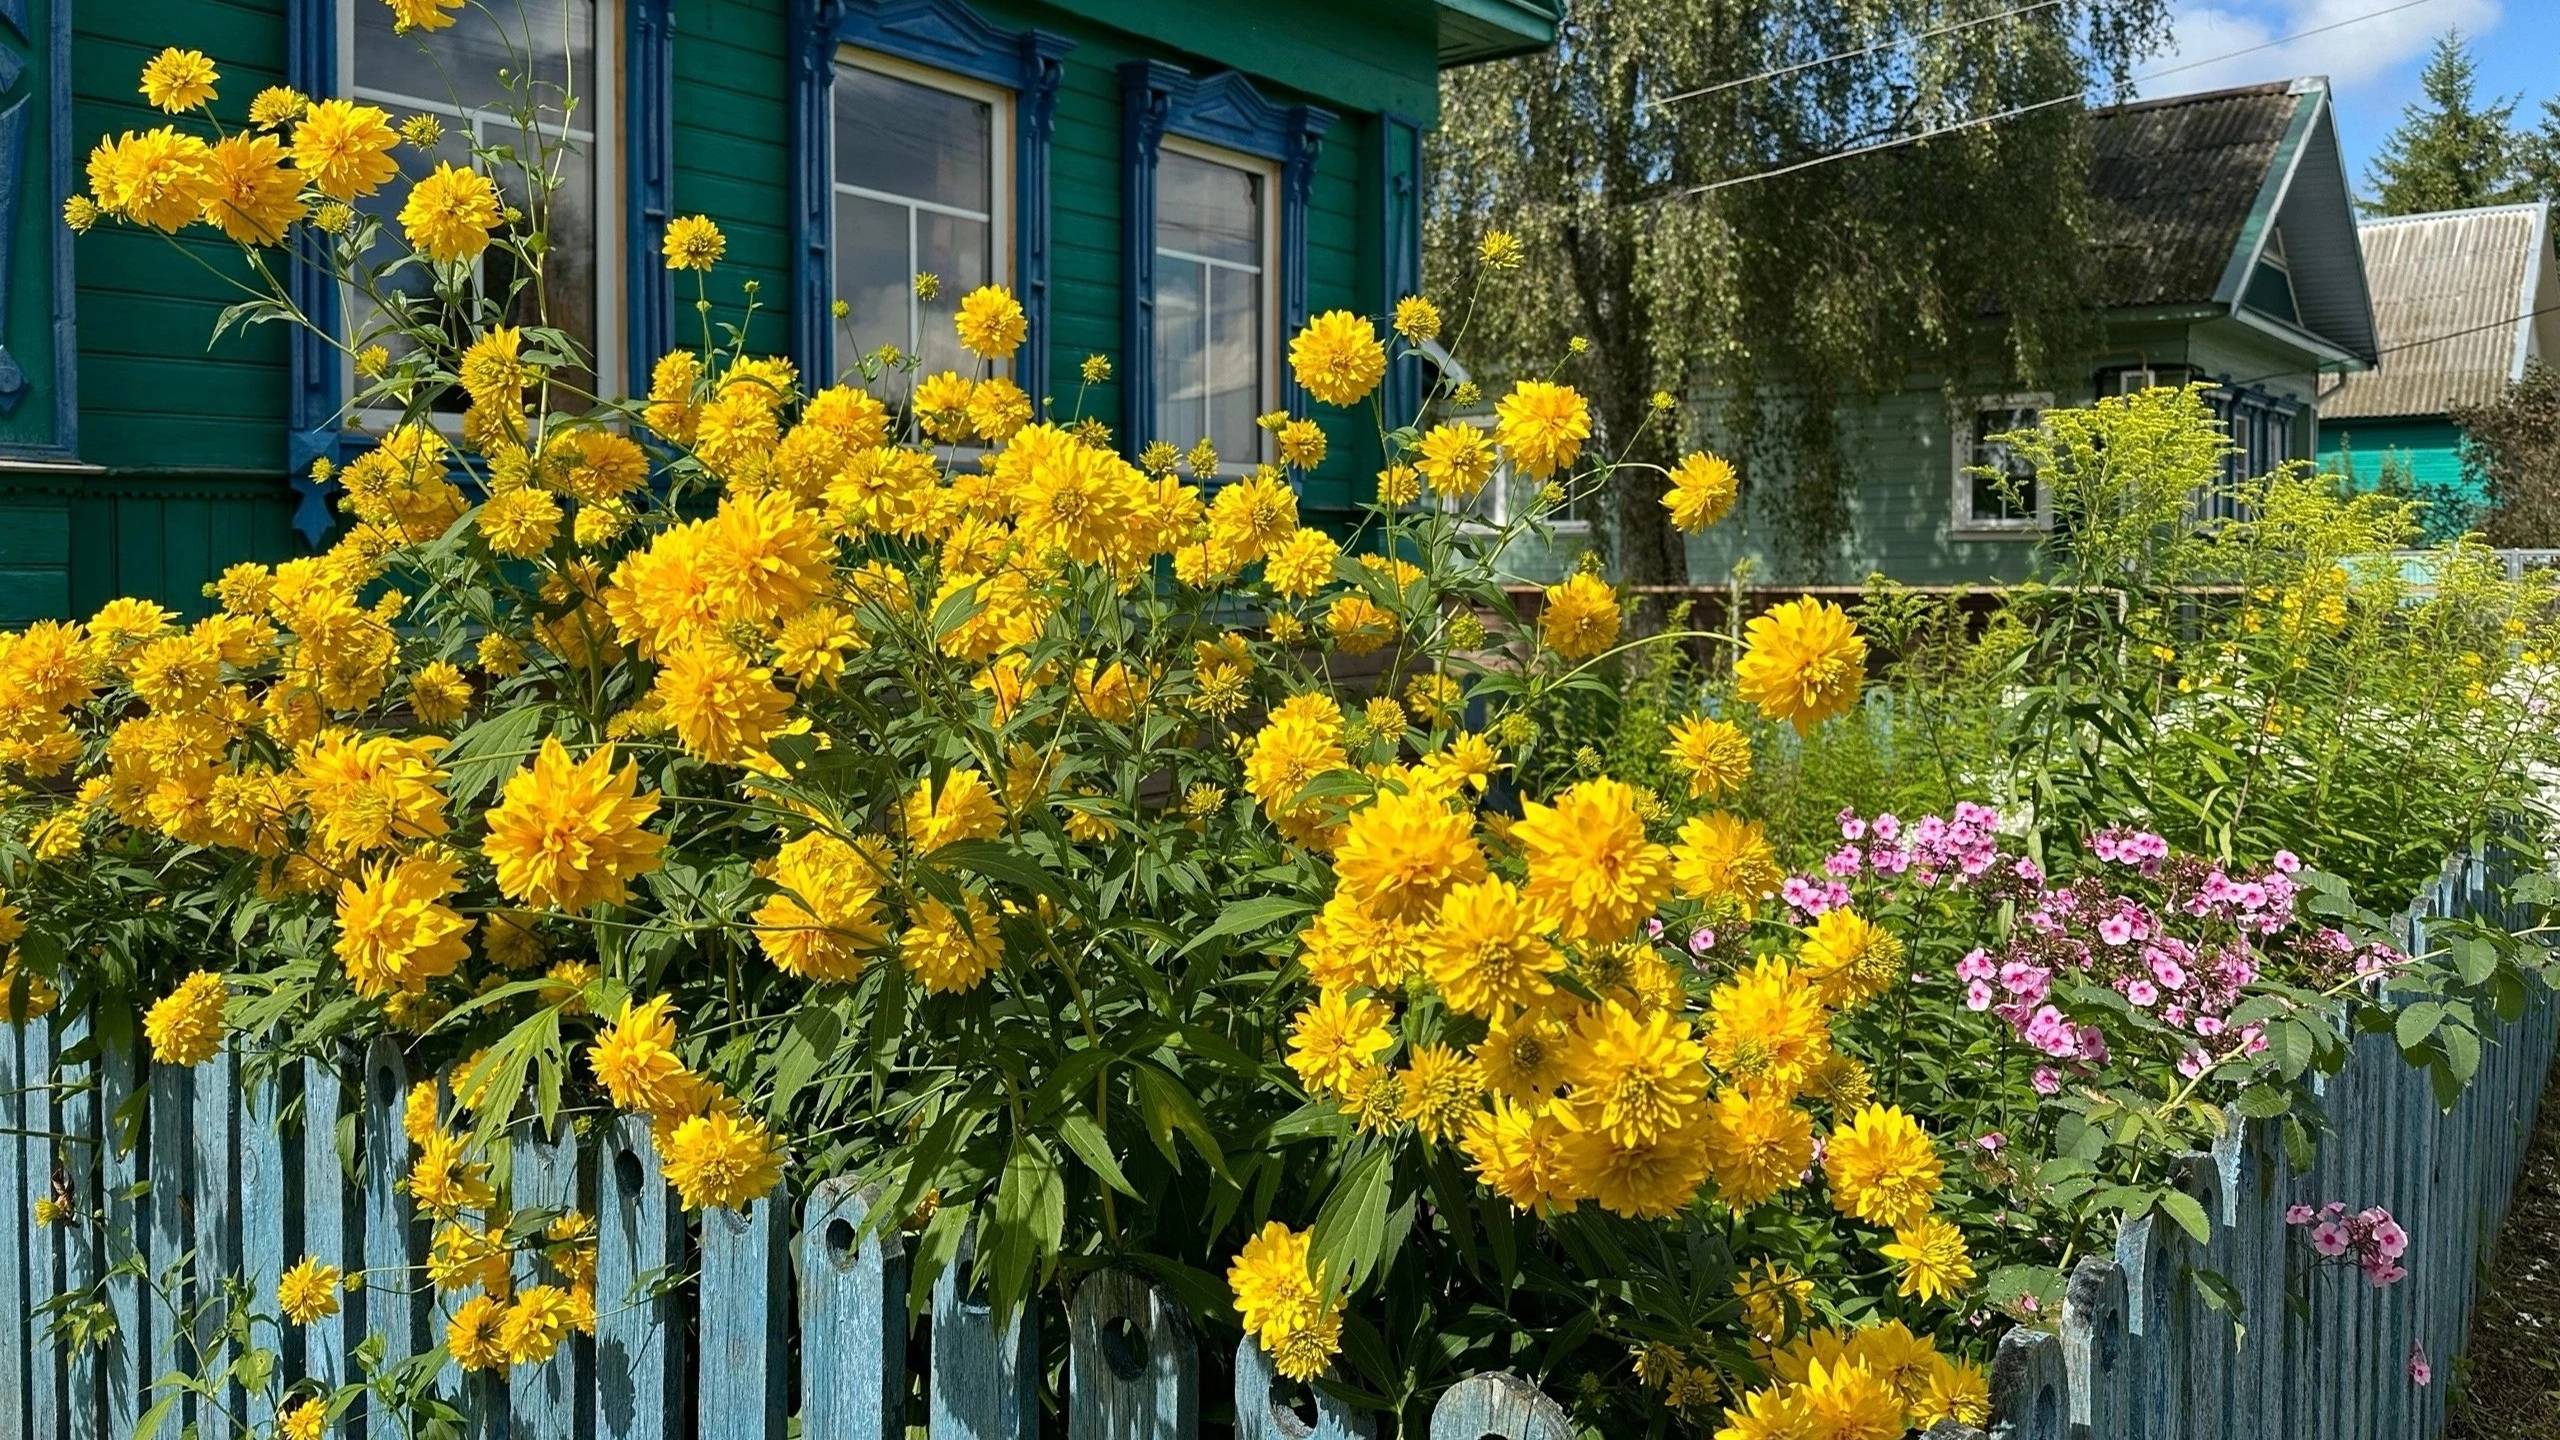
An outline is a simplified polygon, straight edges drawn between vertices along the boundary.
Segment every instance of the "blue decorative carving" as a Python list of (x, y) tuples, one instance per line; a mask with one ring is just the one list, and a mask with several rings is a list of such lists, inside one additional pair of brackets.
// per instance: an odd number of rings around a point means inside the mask
[[(57, 461), (77, 458), (76, 299), (72, 232), (51, 220), (49, 199), (72, 191), (70, 64), (71, 18), (66, 0), (50, 0), (31, 13), (29, 0), (0, 0), (0, 418), (15, 420), (28, 401), (49, 402), (51, 424), (39, 431), (0, 436), (0, 457)], [(33, 226), (48, 262), (42, 287), (18, 285), (19, 243), (30, 203), (39, 209)], [(31, 315), (41, 316), (45, 329), (33, 353), (51, 352), (37, 374), (29, 374), (25, 330)]]
[[(1380, 247), (1380, 306), (1387, 312), (1404, 296), (1421, 293), (1422, 127), (1413, 118), (1394, 112), (1381, 112), (1374, 131), (1378, 152)], [(1384, 381), (1384, 407), (1390, 426), (1410, 423), (1419, 409), (1423, 381), (1421, 356), (1409, 353), (1396, 357)]]
[(847, 44), (1004, 88), (1014, 94), (1015, 133), (1013, 218), (1017, 272), (1014, 288), (1027, 316), (1027, 339), (1014, 377), (1036, 401), (1047, 395), (1049, 382), (1050, 152), (1063, 59), (1074, 42), (1041, 30), (1012, 31), (992, 25), (959, 0), (794, 0), (789, 17), (793, 202), (798, 251), (793, 302), (795, 357), (806, 375), (831, 378), (836, 372), (832, 315), (833, 129), (830, 107), (837, 49)]
[[(1147, 441), (1155, 406), (1154, 347), (1156, 173), (1163, 137), (1173, 134), (1279, 162), (1280, 170), (1280, 254), (1277, 258), (1282, 334), (1294, 334), (1306, 321), (1306, 243), (1308, 196), (1322, 137), (1336, 119), (1331, 112), (1304, 104), (1280, 104), (1267, 99), (1242, 75), (1232, 71), (1197, 79), (1179, 66), (1141, 59), (1120, 66), (1123, 97), (1124, 422), (1120, 428), (1123, 446), (1133, 456)], [(1283, 369), (1283, 403), (1291, 415), (1305, 414), (1304, 393)]]

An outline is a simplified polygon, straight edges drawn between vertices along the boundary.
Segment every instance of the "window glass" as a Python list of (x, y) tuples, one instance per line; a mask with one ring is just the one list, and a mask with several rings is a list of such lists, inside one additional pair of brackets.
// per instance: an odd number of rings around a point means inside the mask
[[(2035, 427), (2041, 420), (2036, 408), (1996, 405), (1977, 408), (1973, 416), (1971, 463), (1967, 474), (1968, 522), (1985, 525), (2014, 525), (2035, 522), (2040, 514), (2037, 483), (2032, 464), (1994, 436)], [(1983, 467), (1995, 473), (1985, 474), (1973, 467)]]
[(1266, 175), (1168, 148), (1159, 157), (1155, 270), (1155, 408), (1153, 436), (1183, 447), (1206, 436), (1228, 463), (1242, 465), (1260, 459), (1264, 444), (1254, 419), (1263, 407), (1269, 342), (1266, 332)]
[[(612, 127), (601, 119), (611, 87), (597, 73), (598, 0), (523, 0), (522, 8), (469, 6), (454, 14), (454, 25), (431, 36), (394, 34), (391, 9), (371, 2), (353, 5), (351, 97), (389, 110), (395, 122), (420, 113), (436, 116), (446, 134), (432, 159), (403, 150), (403, 173), (360, 206), (384, 221), (385, 240), (374, 256), (378, 264), (399, 252), (397, 216), (412, 180), (440, 162), (469, 166), (471, 145), (512, 148), (521, 166), (545, 152), (562, 180), (547, 218), (549, 258), (540, 288), (527, 283), (509, 304), (507, 321), (515, 325), (548, 324), (570, 334), (591, 357), (601, 348), (605, 204), (597, 149)], [(476, 267), (484, 294), (507, 296), (524, 280), (512, 258), (492, 247)], [(432, 283), (422, 268), (411, 267), (388, 280), (385, 288), (428, 302)], [(521, 169), (510, 165), (493, 174), (511, 205), (526, 207), (529, 201)], [(353, 301), (354, 334), (361, 337), (379, 321), (381, 309), (361, 295)], [(555, 371), (560, 382), (586, 394), (598, 388), (593, 370)], [(511, 95), (495, 78), (500, 70), (527, 77), (519, 93)], [(537, 107), (535, 133), (521, 128), (518, 114), (528, 99)], [(438, 407), (458, 411), (468, 402), (458, 392), (445, 396)], [(578, 393), (555, 399), (564, 408), (579, 407)]]
[[(996, 247), (998, 102), (990, 96), (963, 93), (839, 58), (834, 92), (836, 227), (834, 242), (835, 296), (849, 307), (838, 333), (852, 355), (889, 345), (923, 358), (924, 374), (951, 368), (971, 373), (978, 363), (960, 348), (951, 322), (959, 300), (973, 288), (1000, 280)], [(917, 298), (912, 280), (918, 273), (933, 273), (940, 283), (934, 300)], [(881, 388), (903, 392), (907, 381), (892, 375)]]

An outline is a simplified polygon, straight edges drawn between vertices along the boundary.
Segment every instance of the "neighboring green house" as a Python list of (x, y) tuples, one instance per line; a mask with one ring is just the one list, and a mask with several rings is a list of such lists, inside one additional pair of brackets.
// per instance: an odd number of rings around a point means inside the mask
[[(1555, 41), (1560, 0), (653, 0), (523, 0), (541, 74), (575, 73), (593, 164), (574, 178), (553, 242), (554, 282), (598, 356), (607, 393), (631, 391), (670, 343), (698, 335), (689, 282), (680, 295), (657, 255), (670, 216), (707, 212), (730, 238), (711, 293), (734, 319), (747, 281), (759, 287), (755, 342), (822, 376), (883, 341), (936, 357), (949, 345), (949, 306), (972, 284), (1001, 280), (1023, 297), (1033, 329), (1014, 375), (1034, 394), (1106, 420), (1128, 444), (1212, 435), (1231, 461), (1261, 453), (1255, 413), (1302, 404), (1284, 366), (1285, 339), (1306, 313), (1339, 306), (1376, 314), (1419, 287), (1420, 138), (1435, 122), (1440, 68), (1535, 50)], [(74, 238), (57, 211), (99, 136), (166, 122), (135, 91), (139, 67), (165, 44), (205, 50), (224, 72), (215, 114), (236, 129), (259, 88), (279, 82), (488, 130), (486, 78), (500, 62), (488, 11), (511, 16), (518, 0), (473, 3), (455, 28), (425, 38), (395, 36), (382, 0), (88, 0), (0, 0), (0, 618), (0, 624), (85, 612), (126, 592), (201, 609), (200, 587), (231, 560), (287, 556), (325, 536), (332, 516), (304, 479), (313, 460), (363, 443), (342, 356), (324, 341), (268, 326), (207, 343), (241, 259), (210, 230), (164, 238), (113, 224)], [(1373, 480), (1377, 442), (1346, 418), (1304, 496), (1315, 518), (1344, 513)], [(311, 312), (346, 325), (326, 287), (298, 266), (293, 285)], [(1096, 352), (1113, 359), (1111, 382), (1081, 387), (1079, 363)], [(1394, 409), (1417, 400), (1418, 366), (1390, 380)], [(915, 271), (939, 274), (942, 300), (910, 302)]]
[(1697, 584), (1718, 584), (1744, 555), (1758, 555), (1761, 577), (1805, 583), (1852, 583), (1877, 570), (1912, 584), (2018, 579), (2053, 522), (2048, 500), (2025, 474), (2019, 503), (1970, 471), (2005, 457), (1986, 437), (2032, 424), (2044, 409), (2154, 384), (2213, 383), (2212, 403), (2244, 451), (2233, 463), (2255, 472), (2314, 453), (2321, 377), (2373, 366), (2379, 348), (2328, 86), (2316, 78), (2125, 104), (2088, 113), (2103, 342), (2080, 365), (2031, 385), (2009, 377), (1917, 378), (1904, 392), (1842, 414), (1845, 448), (1858, 482), (1850, 499), (1852, 534), (1819, 574), (1799, 574), (1770, 562), (1785, 486), (1747, 486), (1750, 500), (1735, 518), (1690, 541), (1690, 574)]
[(2493, 401), (2536, 360), (2560, 352), (2560, 270), (2556, 270), (2547, 202), (2370, 220), (2360, 231), (2385, 362), (2374, 372), (2342, 376), (2320, 398), (2320, 464), (2331, 471), (2347, 469), (2368, 489), (2379, 481), (2387, 456), (2419, 495), (2443, 497), (2471, 512), (2486, 498), (2462, 470), (2460, 429), (2447, 417), (2453, 408)]

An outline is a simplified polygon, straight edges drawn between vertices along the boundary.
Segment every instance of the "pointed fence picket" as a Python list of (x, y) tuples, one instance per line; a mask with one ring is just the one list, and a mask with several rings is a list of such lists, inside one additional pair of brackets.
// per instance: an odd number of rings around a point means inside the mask
[[(1002, 1325), (955, 1264), (936, 1278), (925, 1314), (909, 1319), (910, 1261), (899, 1229), (868, 1224), (876, 1197), (840, 1180), (733, 1212), (687, 1216), (664, 1183), (645, 1122), (621, 1117), (590, 1130), (514, 1136), (500, 1170), (517, 1209), (580, 1208), (596, 1217), (597, 1333), (502, 1381), (440, 1389), (473, 1416), (472, 1435), (510, 1440), (781, 1440), (794, 1426), (805, 1440), (1196, 1440), (1208, 1431), (1242, 1440), (1371, 1440), (1395, 1427), (1328, 1392), (1282, 1382), (1250, 1341), (1226, 1355), (1205, 1351), (1206, 1331), (1164, 1286), (1136, 1271), (1101, 1270), (1082, 1277), (1058, 1314), (1029, 1306)], [(1990, 1436), (2003, 1440), (2400, 1440), (2441, 1431), (2445, 1387), (2409, 1383), (2410, 1347), (2450, 1374), (2552, 1061), (2560, 1011), (2541, 995), (2487, 1047), (2474, 1082), (2449, 1112), (2383, 1034), (2362, 1036), (2321, 1097), (2338, 1122), (2307, 1174), (2296, 1174), (2270, 1127), (2254, 1121), (2178, 1171), (2212, 1223), (2206, 1245), (2157, 1218), (2127, 1226), (2112, 1255), (2085, 1257), (2070, 1275), (2054, 1329), (2012, 1329), (1994, 1352)], [(427, 1237), (397, 1186), (410, 1152), (401, 1124), (410, 1073), (396, 1046), (272, 1070), (243, 1052), (192, 1070), (138, 1071), (129, 1039), (112, 1045), (82, 1017), (0, 1027), (0, 1440), (127, 1437), (168, 1394), (149, 1385), (177, 1356), (222, 1354), (224, 1336), (189, 1332), (132, 1261), (189, 1295), (220, 1293), (204, 1262), (248, 1276), (259, 1308), (272, 1312), (276, 1274), (305, 1254), (369, 1279), (335, 1318), (257, 1337), (287, 1379), (353, 1377), (369, 1336), (395, 1357), (441, 1341), (441, 1319), (404, 1269), (423, 1259)], [(2414, 1237), (2408, 1281), (2377, 1293), (2343, 1268), (2311, 1269), (2305, 1237), (2282, 1224), (2285, 1206), (2334, 1199), (2388, 1206)], [(1568, 1415), (1523, 1378), (1480, 1374), (1449, 1389), (1430, 1418), (1429, 1440), (1575, 1440)], [(269, 1437), (276, 1421), (247, 1386), (228, 1387), (215, 1403), (170, 1405), (161, 1433)], [(2452, 868), (2408, 922), (2407, 944), (2424, 945), (2428, 921), (2493, 905), (2495, 878), (2478, 856)], [(100, 1281), (117, 1333), (76, 1356), (54, 1341), (47, 1300)], [(61, 1189), (107, 1222), (36, 1228), (33, 1200)], [(2240, 1333), (2192, 1279), (2199, 1268), (2221, 1274), (2242, 1299)], [(1043, 1374), (1041, 1326), (1066, 1334), (1064, 1373)], [(357, 1407), (333, 1434), (389, 1440)], [(1928, 1440), (1986, 1440), (1983, 1432), (1943, 1423)]]

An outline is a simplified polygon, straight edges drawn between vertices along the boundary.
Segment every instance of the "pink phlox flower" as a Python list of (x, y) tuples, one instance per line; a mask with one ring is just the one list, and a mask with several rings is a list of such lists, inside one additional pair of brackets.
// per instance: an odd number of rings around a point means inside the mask
[(2313, 1207), (2307, 1204), (2297, 1203), (2287, 1207), (2285, 1214), (2285, 1224), (2298, 1227), (2310, 1224), (2315, 1214)]
[(2334, 1258), (2344, 1255), (2351, 1246), (2351, 1237), (2346, 1227), (2334, 1220), (2324, 1219), (2314, 1226), (2311, 1239), (2315, 1252), (2325, 1258)]

